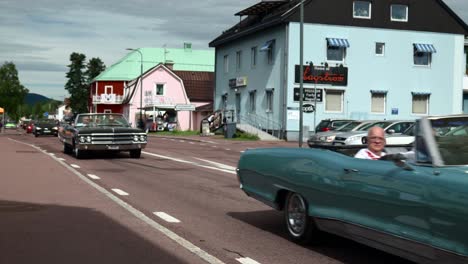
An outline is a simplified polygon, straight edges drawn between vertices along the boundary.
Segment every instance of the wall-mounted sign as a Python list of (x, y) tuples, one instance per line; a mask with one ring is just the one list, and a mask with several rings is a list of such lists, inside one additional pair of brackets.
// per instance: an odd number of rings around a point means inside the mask
[(311, 104), (303, 104), (303, 113), (313, 113), (315, 110), (315, 106)]
[(247, 86), (247, 77), (245, 76), (241, 77), (234, 78), (229, 80), (229, 87), (234, 88), (238, 87)]
[(391, 114), (394, 115), (398, 115), (398, 108), (392, 108), (391, 110)]
[(313, 69), (308, 65), (304, 65), (303, 72), (300, 72), (300, 65), (295, 65), (295, 82), (300, 84), (300, 78), (303, 78), (303, 82), (307, 83), (328, 84), (340, 86), (347, 86), (348, 68), (341, 66), (337, 67), (330, 67), (326, 69), (324, 67), (318, 66), (313, 67)]
[[(314, 92), (315, 89), (313, 88), (303, 88), (303, 101), (314, 102), (315, 95)], [(294, 100), (296, 102), (300, 101), (300, 88), (294, 88), (294, 96), (293, 94)], [(317, 92), (316, 99), (317, 97), (317, 102), (322, 102), (322, 97), (323, 99), (322, 93), (323, 95), (323, 89), (316, 89), (316, 94)]]
[(194, 111), (195, 109), (195, 105), (191, 104), (176, 104), (175, 106), (175, 110), (178, 111)]

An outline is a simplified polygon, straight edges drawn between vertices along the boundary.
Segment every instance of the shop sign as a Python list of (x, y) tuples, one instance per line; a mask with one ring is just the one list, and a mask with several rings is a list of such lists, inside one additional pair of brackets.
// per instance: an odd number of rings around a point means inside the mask
[(247, 86), (247, 77), (245, 76), (241, 77), (234, 78), (229, 80), (229, 87), (234, 88), (238, 87)]
[(319, 66), (314, 66), (312, 70), (309, 65), (304, 65), (303, 72), (300, 72), (300, 65), (295, 65), (295, 82), (300, 84), (300, 78), (303, 78), (303, 83), (307, 83), (328, 84), (339, 86), (346, 86), (348, 77), (348, 68), (343, 66), (335, 67), (330, 67), (326, 68)]
[(316, 110), (315, 109), (314, 105), (310, 104), (304, 104), (302, 108), (303, 113), (312, 113)]
[[(303, 101), (314, 102), (315, 95), (314, 92), (315, 89), (313, 88), (303, 88)], [(316, 93), (317, 102), (322, 102), (323, 94), (323, 89), (316, 89)], [(294, 88), (294, 101), (296, 101), (296, 102), (300, 101), (300, 88)]]
[(195, 109), (195, 105), (191, 104), (176, 104), (175, 106), (175, 110), (178, 111), (194, 111)]

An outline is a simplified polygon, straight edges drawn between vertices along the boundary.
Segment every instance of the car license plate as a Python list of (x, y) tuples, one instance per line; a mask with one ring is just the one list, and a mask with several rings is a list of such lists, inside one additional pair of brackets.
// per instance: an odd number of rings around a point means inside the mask
[(118, 150), (119, 148), (119, 146), (108, 146), (108, 149), (111, 150)]

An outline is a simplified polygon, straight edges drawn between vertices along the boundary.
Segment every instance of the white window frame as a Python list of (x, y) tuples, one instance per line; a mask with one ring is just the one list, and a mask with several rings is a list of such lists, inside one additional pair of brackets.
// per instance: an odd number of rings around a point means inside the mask
[[(417, 48), (413, 48), (413, 66), (418, 67), (431, 67), (432, 63), (432, 53), (430, 52), (419, 52), (415, 49)], [(418, 54), (424, 54), (428, 56), (428, 63), (426, 64), (416, 64), (415, 62), (415, 58), (417, 55)]]
[[(378, 56), (385, 56), (385, 50), (386, 46), (384, 42), (376, 42), (375, 45), (375, 55)], [(382, 53), (378, 53), (377, 50), (378, 45), (382, 45)]]
[(242, 64), (241, 66), (242, 62), (242, 51), (240, 50), (236, 52), (236, 71), (240, 71)]
[(274, 54), (275, 42), (272, 42), (270, 45), (270, 47), (267, 52), (267, 63), (270, 65), (272, 65), (274, 61), (274, 56), (273, 56)]
[(257, 64), (257, 46), (251, 48), (251, 68), (255, 68)]
[(274, 95), (274, 89), (269, 89), (271, 90), (266, 90), (266, 111), (267, 113), (271, 113), (273, 112), (273, 108), (274, 102), (273, 103)]
[[(430, 95), (431, 94), (412, 94), (412, 99), (411, 103), (412, 109), (411, 111), (412, 115), (423, 116), (425, 116), (429, 114)], [(426, 97), (426, 112), (424, 113), (415, 113), (414, 110), (414, 104), (415, 100), (414, 100), (416, 96), (422, 97)]]
[[(155, 96), (165, 96), (165, 84), (163, 83), (155, 83), (154, 86)], [(162, 85), (162, 92), (163, 92), (162, 94), (158, 94), (158, 85)]]
[[(400, 4), (392, 4), (390, 7), (390, 17), (391, 21), (398, 22), (408, 22), (408, 12), (409, 8), (408, 5)], [(402, 6), (406, 7), (406, 12), (405, 19), (398, 19), (393, 17), (393, 7), (397, 7), (395, 6)]]
[[(382, 92), (371, 92), (371, 99), (370, 112), (373, 114), (386, 114), (386, 108), (387, 94)], [(375, 112), (373, 111), (374, 95), (383, 95), (383, 111), (381, 112)]]
[(103, 113), (108, 113), (108, 114), (112, 113), (112, 110), (110, 109), (104, 109)]
[(223, 60), (224, 64), (223, 64), (224, 66), (224, 73), (228, 73), (229, 71), (229, 55), (224, 55), (224, 62)]
[[(334, 89), (325, 89), (324, 104), (324, 112), (327, 113), (343, 113), (344, 107), (344, 90)], [(341, 93), (340, 104), (340, 108), (342, 108), (338, 111), (331, 111), (327, 110), (328, 103), (327, 96), (329, 92), (339, 92)]]
[[(111, 85), (106, 85), (104, 90), (104, 94), (113, 94), (113, 86)], [(110, 93), (108, 93), (108, 89), (110, 88)]]
[(249, 94), (249, 113), (255, 113), (256, 111), (256, 91), (250, 91)]
[[(364, 19), (371, 19), (372, 3), (369, 1), (353, 1), (353, 18)], [(368, 16), (364, 16), (356, 15), (356, 10), (355, 8), (356, 2), (364, 3), (368, 3)]]

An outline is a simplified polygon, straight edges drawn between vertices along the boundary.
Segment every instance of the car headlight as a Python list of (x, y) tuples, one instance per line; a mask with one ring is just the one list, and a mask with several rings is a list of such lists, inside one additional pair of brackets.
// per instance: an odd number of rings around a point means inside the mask
[(41, 130), (43, 128), (37, 127), (36, 126), (36, 130)]
[(335, 136), (327, 136), (325, 140), (324, 141), (328, 142), (332, 142), (335, 138)]
[(58, 127), (53, 127), (52, 130), (58, 130)]
[(91, 140), (91, 136), (87, 136), (86, 138), (86, 142), (91, 143), (92, 139)]
[(319, 136), (319, 141), (326, 141), (326, 137), (325, 136), (321, 136), (320, 138)]
[(84, 143), (86, 140), (84, 136), (80, 136), (79, 141), (82, 143)]
[(139, 141), (139, 139), (138, 135), (134, 135), (134, 141)]
[(144, 135), (140, 135), (140, 141), (144, 142), (145, 140), (146, 142), (146, 136)]

